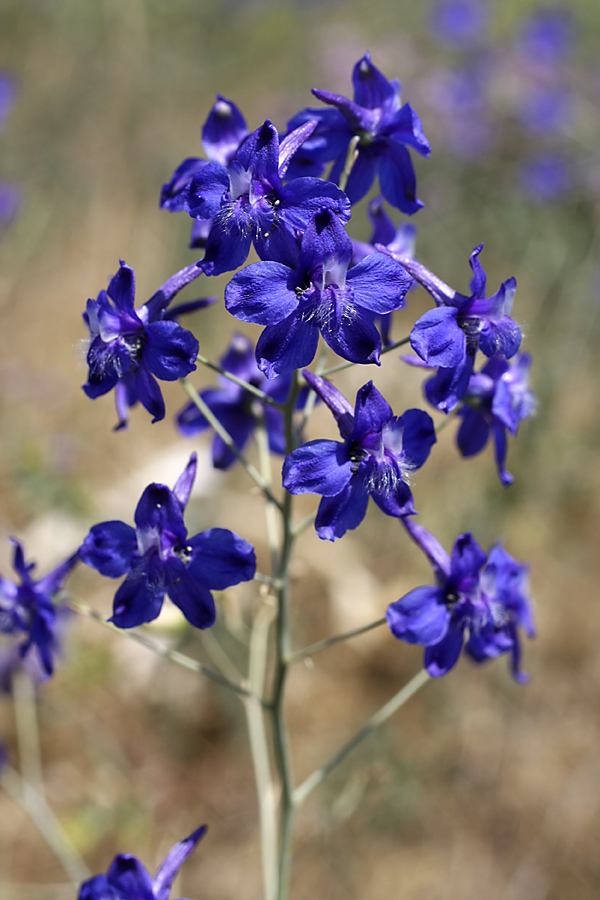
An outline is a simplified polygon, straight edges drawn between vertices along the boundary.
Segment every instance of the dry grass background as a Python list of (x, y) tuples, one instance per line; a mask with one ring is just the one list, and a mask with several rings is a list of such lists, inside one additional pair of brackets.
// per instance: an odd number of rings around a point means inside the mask
[[(531, 564), (539, 637), (524, 650), (532, 681), (525, 689), (511, 682), (504, 659), (480, 669), (463, 660), (451, 675), (427, 688), (332, 775), (298, 815), (292, 899), (593, 900), (600, 893), (600, 615), (598, 607), (600, 513), (597, 349), (600, 330), (597, 281), (598, 155), (597, 54), (600, 20), (591, 3), (572, 6), (580, 24), (579, 65), (591, 90), (580, 112), (572, 151), (587, 180), (561, 206), (533, 207), (512, 183), (516, 150), (507, 138), (499, 155), (478, 166), (447, 161), (434, 115), (422, 118), (436, 150), (430, 162), (417, 162), (420, 194), (427, 206), (417, 217), (420, 257), (451, 284), (466, 287), (469, 249), (483, 239), (490, 285), (516, 274), (519, 285), (515, 310), (535, 358), (534, 381), (540, 409), (508, 451), (516, 485), (502, 492), (489, 452), (467, 463), (458, 459), (449, 426), (414, 488), (421, 520), (449, 546), (457, 533), (470, 528), (485, 547), (504, 534), (510, 553)], [(134, 413), (129, 432), (115, 434), (112, 399), (89, 402), (79, 389), (85, 379), (82, 310), (124, 259), (137, 270), (139, 302), (194, 256), (187, 250), (188, 220), (158, 211), (158, 188), (183, 157), (201, 154), (199, 128), (217, 91), (237, 101), (253, 128), (269, 116), (281, 129), (317, 85), (347, 94), (351, 67), (367, 47), (385, 74), (402, 78), (407, 100), (427, 103), (427, 79), (438, 52), (425, 35), (423, 11), (403, 2), (304, 3), (80, 0), (1, 0), (0, 63), (17, 74), (21, 93), (0, 144), (1, 173), (24, 186), (24, 212), (0, 245), (0, 534), (20, 536), (43, 571), (76, 546), (92, 523), (109, 518), (131, 519), (140, 492), (151, 479), (171, 483), (193, 447), (178, 437), (170, 419), (153, 427), (143, 412)], [(39, 694), (41, 748), (49, 803), (93, 871), (104, 871), (116, 851), (134, 852), (152, 869), (170, 846), (205, 821), (210, 834), (184, 868), (179, 894), (216, 900), (261, 898), (256, 803), (242, 708), (236, 699), (87, 620), (73, 624), (65, 663)], [(294, 641), (297, 646), (367, 622), (431, 573), (394, 523), (371, 509), (363, 526), (332, 546), (304, 534), (294, 568)], [(290, 680), (289, 711), (297, 773), (302, 778), (325, 759), (420, 667), (420, 650), (399, 644), (381, 629), (296, 667)], [(74, 896), (60, 868), (24, 813), (0, 792), (0, 896), (5, 900), (55, 900)], [(212, 473), (202, 439), (200, 484), (189, 512), (190, 530), (224, 524), (254, 542), (267, 567), (260, 499), (240, 473)], [(388, 357), (375, 379), (398, 411), (420, 402), (420, 376)], [(222, 623), (235, 628), (258, 599), (252, 585), (228, 591), (215, 639), (240, 660), (244, 651)], [(193, 319), (202, 349), (217, 358), (235, 325), (219, 305)], [(75, 592), (108, 614), (112, 585), (83, 570), (71, 582)], [(495, 10), (493, 36), (501, 48), (529, 8), (515, 1)], [(154, 629), (193, 653), (205, 653), (200, 640), (166, 615)], [(11, 702), (1, 698), (0, 735), (14, 751), (15, 735)], [(366, 377), (354, 371), (336, 382), (351, 395)], [(222, 291), (225, 279), (200, 283), (188, 296)], [(176, 384), (165, 391), (171, 413), (184, 402)], [(332, 430), (326, 412), (318, 410), (314, 426)], [(9, 551), (2, 546), (2, 573), (9, 574)], [(353, 233), (367, 235), (360, 215)], [(411, 325), (398, 316), (397, 335)]]

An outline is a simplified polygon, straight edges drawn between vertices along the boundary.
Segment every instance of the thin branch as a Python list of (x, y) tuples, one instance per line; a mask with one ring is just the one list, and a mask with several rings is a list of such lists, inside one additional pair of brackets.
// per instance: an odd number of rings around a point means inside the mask
[(171, 661), (187, 669), (202, 675), (239, 695), (250, 699), (266, 708), (268, 705), (265, 700), (243, 685), (233, 682), (220, 673), (205, 666), (197, 660), (170, 648), (139, 631), (128, 629), (120, 629), (109, 622), (99, 613), (81, 601), (77, 600), (71, 596), (68, 596), (68, 602), (71, 607), (75, 611), (92, 619), (111, 631), (120, 634), (153, 651), (158, 655)]
[(300, 785), (294, 791), (293, 799), (296, 806), (300, 805), (312, 791), (324, 781), (328, 774), (342, 762), (361, 742), (367, 738), (386, 721), (416, 693), (430, 678), (429, 674), (423, 669), (376, 713), (369, 720), (324, 766), (317, 770)]
[(201, 364), (231, 381), (259, 399), (263, 402), (267, 403), (279, 409), (283, 409), (285, 405), (276, 401), (257, 387), (246, 381), (238, 377), (234, 374), (224, 369), (199, 353), (197, 354), (196, 361)]
[(289, 660), (290, 663), (297, 662), (312, 656), (334, 645), (365, 633), (376, 628), (386, 624), (386, 617), (383, 618), (351, 631), (315, 643), (303, 649), (292, 654)]
[(267, 482), (261, 474), (246, 458), (236, 445), (228, 431), (222, 425), (211, 410), (186, 378), (180, 380), (185, 391), (194, 404), (204, 416), (215, 431), (235, 456), (269, 501), (281, 510), (282, 506), (272, 493)]
[[(383, 348), (380, 353), (380, 357), (409, 343), (411, 337), (406, 337)], [(322, 378), (355, 365), (356, 363), (348, 361), (337, 365), (325, 370), (321, 374)]]
[(346, 189), (347, 182), (353, 166), (358, 156), (358, 146), (360, 139), (360, 135), (354, 135), (350, 141), (348, 147), (344, 168), (340, 177), (339, 186), (342, 191)]
[(296, 525), (292, 530), (293, 537), (296, 538), (304, 532), (310, 525), (314, 523), (317, 515), (317, 511), (316, 510), (310, 514), (303, 520)]

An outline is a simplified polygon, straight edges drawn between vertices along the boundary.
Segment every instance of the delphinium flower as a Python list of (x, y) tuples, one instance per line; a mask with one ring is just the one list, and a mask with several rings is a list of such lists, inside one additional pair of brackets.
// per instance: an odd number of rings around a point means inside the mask
[(497, 543), (487, 556), (470, 533), (458, 535), (450, 557), (433, 535), (412, 519), (402, 519), (406, 529), (431, 562), (436, 579), (436, 585), (416, 588), (389, 606), (386, 614), (389, 627), (396, 638), (425, 647), (424, 665), (430, 676), (439, 677), (448, 673), (455, 665), (464, 646), (465, 652), (478, 664), (506, 652), (511, 654), (512, 673), (516, 680), (523, 682), (528, 678), (520, 669), (521, 652), (518, 628), (523, 628), (530, 638), (535, 634), (528, 589), (528, 568), (517, 562)]
[(490, 359), (480, 372), (471, 376), (463, 404), (457, 411), (462, 420), (457, 435), (458, 448), (464, 457), (472, 456), (484, 449), (492, 433), (495, 446), (496, 462), (500, 479), (503, 485), (510, 485), (514, 479), (505, 467), (507, 447), (507, 432), (514, 436), (521, 421), (531, 415), (535, 408), (535, 397), (527, 385), (531, 361), (529, 354), (519, 354), (510, 362), (497, 357)]
[[(164, 184), (161, 192), (160, 207), (171, 212), (187, 210), (187, 190), (195, 175), (211, 162), (227, 167), (234, 157), (241, 143), (249, 133), (244, 117), (238, 108), (232, 101), (218, 95), (202, 129), (202, 144), (208, 159), (190, 158), (184, 160), (176, 170), (168, 183)], [(205, 222), (195, 221), (192, 230), (191, 247), (204, 247), (209, 233), (211, 220)]]
[[(352, 240), (352, 265), (356, 265), (367, 256), (376, 251), (376, 245), (384, 245), (393, 257), (408, 259), (414, 258), (416, 237), (416, 227), (408, 223), (401, 223), (397, 228), (385, 210), (382, 198), (377, 198), (369, 202), (368, 213), (372, 226), (372, 232), (369, 243)], [(383, 344), (388, 347), (391, 343), (391, 329), (392, 313), (373, 314), (374, 321), (379, 324)], [(409, 290), (418, 286), (414, 281), (410, 286)]]
[(333, 541), (358, 526), (365, 516), (370, 495), (383, 512), (390, 516), (401, 517), (415, 513), (408, 480), (412, 472), (424, 464), (436, 439), (432, 420), (427, 413), (417, 409), (407, 410), (401, 417), (395, 417), (389, 404), (370, 381), (358, 390), (354, 411), (341, 393), (324, 379), (306, 371), (303, 376), (334, 414), (343, 442), (321, 439), (312, 441), (295, 450), (285, 459), (283, 467), (283, 485), (291, 494), (314, 493), (322, 495), (315, 523), (316, 531), (320, 538)]
[(144, 491), (135, 511), (135, 528), (121, 521), (102, 522), (92, 528), (79, 551), (82, 561), (106, 576), (113, 578), (127, 576), (115, 595), (111, 622), (120, 628), (130, 628), (155, 619), (159, 615), (166, 593), (192, 625), (198, 628), (209, 628), (215, 621), (215, 606), (211, 591), (220, 590), (253, 578), (256, 565), (254, 549), (248, 542), (229, 530), (214, 528), (189, 537), (182, 517), (195, 479), (197, 464), (197, 455), (193, 454), (173, 490), (162, 484), (152, 483)]
[(567, 162), (562, 154), (543, 152), (527, 160), (522, 166), (519, 179), (522, 189), (536, 202), (540, 204), (549, 203), (564, 197), (571, 188), (573, 183), (572, 174), (573, 169)]
[(547, 67), (549, 72), (555, 70), (556, 66), (567, 58), (573, 48), (575, 34), (574, 21), (570, 13), (565, 10), (559, 10), (547, 8), (538, 11), (527, 18), (522, 27), (517, 43), (518, 51), (525, 64), (532, 66), (540, 66)]
[[(258, 420), (263, 418), (271, 452), (281, 454), (285, 452), (284, 422), (282, 412), (224, 376), (219, 377), (220, 386), (202, 391), (200, 395), (217, 419), (226, 429), (238, 449), (242, 451), (256, 428)], [(283, 404), (289, 392), (291, 381), (290, 375), (280, 376), (269, 381), (256, 365), (253, 343), (246, 336), (238, 333), (233, 338), (226, 353), (220, 360), (221, 368), (259, 389), (273, 400)], [(188, 437), (210, 428), (209, 422), (192, 401), (178, 414), (177, 423), (180, 431)], [(213, 466), (220, 469), (228, 469), (236, 460), (236, 456), (216, 433), (212, 445)]]
[(278, 259), (284, 262), (293, 261), (297, 254), (296, 231), (303, 231), (314, 213), (324, 207), (329, 208), (346, 223), (350, 217), (350, 204), (346, 195), (333, 184), (311, 177), (298, 178), (284, 185), (283, 180), (292, 157), (314, 128), (314, 123), (306, 122), (280, 142), (276, 128), (269, 120), (247, 137), (228, 166), (212, 161), (193, 176), (180, 202), (193, 218), (200, 220), (212, 219), (201, 269), (208, 275), (216, 275), (236, 269), (244, 263), (253, 243), (260, 259)]
[(477, 351), (481, 350), (486, 356), (509, 359), (518, 351), (521, 340), (521, 331), (510, 315), (517, 282), (513, 277), (503, 283), (495, 294), (486, 298), (486, 276), (478, 258), (483, 245), (479, 245), (472, 252), (470, 259), (473, 276), (470, 286), (471, 294), (467, 296), (455, 291), (415, 260), (402, 260), (401, 265), (433, 296), (437, 306), (420, 317), (413, 328), (410, 338), (411, 346), (426, 366), (439, 368), (437, 374), (427, 385), (427, 397), (432, 404), (442, 411), (449, 412), (460, 402), (467, 389)]
[[(22, 671), (28, 673), (34, 684), (44, 681), (48, 676), (36, 648), (32, 643), (23, 655), (21, 647), (14, 640), (10, 640), (6, 643), (0, 644), (0, 689), (8, 694), (12, 693), (13, 681), (15, 674)], [(75, 615), (66, 602), (60, 601), (54, 605), (55, 616), (52, 631), (52, 639), (50, 645), (53, 667), (64, 658), (66, 633)]]
[(186, 376), (195, 370), (199, 345), (195, 337), (172, 319), (176, 315), (206, 306), (211, 300), (199, 300), (168, 310), (168, 305), (178, 288), (176, 275), (171, 280), (175, 286), (171, 290), (162, 288), (145, 304), (134, 310), (135, 292), (135, 277), (133, 269), (121, 261), (120, 269), (111, 280), (107, 290), (100, 291), (96, 300), (88, 300), (84, 318), (90, 333), (90, 342), (87, 355), (89, 369), (88, 380), (83, 389), (88, 397), (94, 399), (114, 389), (118, 420), (117, 429), (126, 427), (128, 420), (128, 410), (139, 401), (153, 417), (153, 422), (164, 419), (165, 405), (157, 379), (173, 381)]
[(328, 345), (342, 358), (358, 363), (379, 363), (381, 339), (369, 313), (386, 314), (402, 306), (411, 280), (402, 269), (383, 254), (376, 252), (367, 256), (357, 265), (349, 269), (352, 253), (352, 244), (339, 219), (330, 209), (324, 209), (313, 217), (302, 238), (301, 249), (293, 266), (273, 261), (253, 263), (235, 275), (225, 290), (225, 306), (238, 319), (266, 326), (257, 343), (256, 355), (259, 368), (270, 378), (310, 364), (315, 354), (320, 332)]
[(106, 874), (96, 875), (82, 884), (79, 891), (78, 900), (169, 900), (173, 883), (181, 867), (206, 832), (206, 826), (202, 826), (184, 840), (174, 846), (159, 867), (153, 879), (145, 867), (135, 856), (128, 854), (119, 854), (115, 857)]
[[(397, 80), (389, 81), (372, 63), (368, 52), (354, 66), (352, 78), (354, 90), (354, 100), (323, 90), (313, 89), (313, 95), (335, 109), (309, 108), (296, 115), (288, 124), (288, 129), (293, 129), (310, 120), (316, 120), (318, 125), (297, 156), (298, 165), (305, 165), (307, 161), (320, 165), (333, 161), (330, 180), (338, 184), (345, 168), (349, 145), (354, 138), (358, 138), (357, 155), (345, 186), (345, 191), (353, 204), (359, 201), (369, 190), (378, 174), (381, 193), (390, 204), (408, 215), (414, 213), (424, 205), (416, 196), (416, 177), (407, 145), (426, 157), (430, 152), (429, 143), (423, 132), (420, 119), (408, 103), (401, 105), (401, 87)], [(297, 171), (293, 163), (292, 175)]]
[(458, 47), (468, 47), (472, 50), (473, 43), (486, 29), (489, 17), (489, 11), (486, 3), (481, 0), (436, 0), (431, 7), (429, 13), (430, 31), (435, 40)]
[(25, 634), (25, 641), (18, 647), (22, 660), (34, 649), (40, 661), (42, 679), (52, 676), (54, 666), (54, 656), (58, 646), (56, 634), (57, 614), (53, 599), (60, 591), (66, 578), (78, 561), (78, 555), (74, 554), (47, 575), (36, 581), (31, 577), (35, 564), (25, 562), (23, 547), (17, 539), (11, 539), (14, 546), (13, 567), (20, 578), (19, 585), (0, 576), (0, 632), (14, 638)]

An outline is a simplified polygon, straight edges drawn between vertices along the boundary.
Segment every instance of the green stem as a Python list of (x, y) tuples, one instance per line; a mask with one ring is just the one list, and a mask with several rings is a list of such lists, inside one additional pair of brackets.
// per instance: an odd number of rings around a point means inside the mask
[(314, 523), (317, 515), (317, 510), (310, 514), (293, 528), (293, 535), (295, 539), (302, 534), (310, 525)]
[(350, 173), (358, 155), (358, 146), (360, 139), (360, 135), (354, 135), (349, 143), (343, 172), (340, 177), (339, 186), (342, 191), (345, 190)]
[[(327, 376), (355, 365), (357, 364), (349, 361), (348, 361), (329, 368), (320, 373), (323, 378)], [(385, 347), (381, 351), (380, 356), (382, 356), (409, 343), (411, 337), (406, 337)]]
[(199, 353), (197, 354), (196, 361), (201, 364), (231, 381), (262, 401), (279, 409), (283, 409), (284, 405), (276, 401), (271, 397), (255, 386), (232, 373), (224, 369)]
[(120, 629), (104, 619), (102, 615), (84, 603), (68, 595), (67, 602), (73, 610), (90, 618), (99, 623), (107, 629), (120, 634), (151, 650), (158, 655), (171, 661), (185, 668), (200, 674), (241, 696), (249, 699), (266, 708), (268, 705), (264, 699), (242, 684), (238, 684), (223, 676), (220, 672), (212, 670), (196, 660), (150, 638), (141, 632), (128, 629)]
[(228, 432), (219, 421), (211, 410), (187, 379), (181, 379), (181, 383), (188, 396), (227, 446), (236, 457), (250, 476), (261, 490), (267, 499), (278, 508), (282, 510), (282, 505), (273, 495), (266, 480), (256, 468), (249, 462), (238, 448)]
[(329, 773), (341, 763), (355, 748), (385, 722), (413, 696), (430, 678), (426, 670), (422, 670), (376, 713), (369, 720), (324, 766), (317, 770), (296, 788), (293, 797), (295, 805), (299, 806), (313, 790), (323, 782)]
[(312, 656), (334, 645), (365, 633), (376, 628), (386, 624), (386, 617), (383, 618), (351, 631), (334, 637), (317, 642), (299, 651), (294, 652), (289, 660), (290, 663), (297, 662)]

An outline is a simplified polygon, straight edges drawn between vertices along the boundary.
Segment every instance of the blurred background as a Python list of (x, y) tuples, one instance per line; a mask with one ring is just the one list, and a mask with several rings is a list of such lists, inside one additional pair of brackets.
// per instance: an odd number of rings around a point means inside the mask
[[(422, 522), (449, 548), (460, 531), (471, 530), (486, 549), (502, 535), (512, 556), (529, 563), (539, 635), (525, 647), (526, 688), (512, 682), (505, 658), (480, 668), (463, 659), (449, 676), (428, 686), (313, 793), (297, 818), (292, 900), (389, 900), (591, 900), (600, 894), (600, 621), (598, 352), (600, 336), (600, 5), (590, 0), (548, 7), (522, 0), (411, 3), (406, 0), (180, 0), (168, 4), (157, 0), (0, 0), (0, 535), (21, 537), (42, 574), (75, 549), (95, 521), (131, 518), (140, 493), (151, 480), (172, 484), (194, 448), (201, 454), (200, 476), (188, 516), (190, 533), (215, 525), (228, 526), (256, 544), (263, 572), (269, 568), (260, 498), (242, 472), (214, 473), (209, 462), (210, 435), (191, 441), (179, 437), (172, 419), (186, 400), (178, 384), (166, 386), (167, 419), (153, 427), (145, 410), (134, 410), (129, 431), (116, 433), (113, 398), (86, 399), (84, 303), (107, 285), (121, 258), (136, 269), (139, 305), (176, 270), (200, 257), (188, 247), (190, 217), (158, 210), (160, 188), (185, 156), (203, 156), (199, 132), (217, 92), (236, 102), (253, 130), (268, 117), (283, 131), (290, 116), (312, 103), (311, 86), (351, 95), (351, 68), (367, 49), (387, 78), (399, 77), (433, 147), (430, 160), (416, 159), (418, 192), (426, 207), (416, 215), (418, 257), (454, 288), (467, 290), (469, 252), (481, 241), (490, 288), (514, 275), (519, 283), (513, 312), (532, 356), (537, 413), (510, 443), (508, 465), (516, 484), (502, 490), (490, 449), (465, 462), (455, 447), (456, 422), (450, 423), (412, 487)], [(92, 873), (105, 871), (116, 852), (133, 852), (153, 871), (170, 847), (204, 822), (210, 832), (185, 867), (175, 896), (253, 900), (262, 897), (256, 801), (242, 706), (235, 697), (87, 620), (70, 621), (61, 667), (36, 697), (47, 802)], [(294, 566), (293, 624), (295, 648), (382, 617), (387, 604), (432, 577), (429, 568), (395, 523), (372, 508), (361, 527), (333, 545), (304, 534)], [(295, 667), (289, 682), (289, 715), (298, 780), (308, 776), (420, 667), (422, 654), (380, 629)], [(0, 896), (5, 900), (62, 900), (76, 893), (27, 814), (0, 789)], [(226, 652), (243, 668), (248, 614), (259, 601), (257, 587), (244, 585), (221, 598), (218, 624), (210, 637), (191, 633), (166, 608), (151, 632), (204, 661)], [(421, 404), (421, 375), (391, 353), (373, 377), (396, 411)], [(217, 360), (238, 327), (220, 303), (188, 319), (204, 354)], [(15, 703), (26, 718), (35, 705), (24, 690), (0, 697), (0, 740), (19, 769)], [(80, 570), (68, 584), (77, 595), (108, 616), (116, 584)], [(394, 340), (406, 335), (427, 301), (417, 292), (393, 324)], [(227, 278), (196, 281), (182, 299), (222, 292)], [(335, 383), (350, 396), (371, 374), (361, 370), (341, 374)], [(328, 411), (318, 410), (309, 436), (337, 435)], [(349, 226), (353, 238), (368, 239), (369, 225), (362, 205)], [(11, 579), (9, 544), (1, 540), (1, 572)], [(215, 383), (210, 372), (197, 372), (195, 385)], [(298, 507), (308, 514), (318, 500), (307, 496)]]

